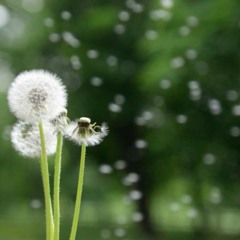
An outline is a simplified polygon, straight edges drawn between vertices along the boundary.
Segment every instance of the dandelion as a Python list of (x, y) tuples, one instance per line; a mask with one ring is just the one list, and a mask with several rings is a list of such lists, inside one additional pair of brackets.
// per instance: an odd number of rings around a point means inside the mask
[(66, 128), (65, 132), (65, 136), (79, 145), (93, 146), (99, 144), (108, 133), (108, 129), (105, 123), (100, 126), (96, 125), (96, 123), (92, 124), (91, 123), (91, 119), (86, 117), (82, 117), (78, 120), (70, 123)]
[(65, 132), (65, 128), (67, 127), (70, 122), (70, 120), (67, 116), (67, 109), (63, 108), (57, 117), (51, 120), (51, 122), (54, 126), (57, 132), (59, 132), (63, 134)]
[(97, 123), (91, 124), (91, 119), (86, 117), (81, 117), (79, 120), (71, 123), (66, 128), (65, 136), (76, 143), (80, 145), (81, 145), (80, 166), (79, 171), (77, 191), (75, 206), (74, 214), (73, 219), (70, 236), (70, 240), (75, 240), (77, 231), (79, 215), (80, 215), (80, 209), (82, 194), (84, 174), (85, 162), (86, 150), (86, 146), (93, 146), (99, 144), (108, 133), (108, 129), (105, 123), (101, 125), (103, 126), (99, 126), (95, 124)]
[[(38, 157), (40, 157), (41, 153), (41, 145), (39, 131), (38, 124), (28, 123), (29, 122), (20, 121), (14, 125), (12, 130), (11, 133), (11, 140), (14, 147), (22, 156), (33, 158)], [(47, 155), (51, 155), (55, 153), (56, 150), (57, 138), (56, 134), (54, 134), (55, 129), (54, 129), (52, 125), (48, 123), (44, 123), (44, 130), (46, 145), (46, 151)]]
[(61, 112), (62, 108), (66, 107), (67, 101), (67, 97), (66, 90), (61, 81), (57, 76), (49, 72), (42, 70), (33, 70), (29, 71), (26, 71), (18, 75), (15, 80), (11, 85), (9, 89), (8, 96), (8, 100), (10, 109), (16, 117), (22, 120), (30, 122), (39, 122), (42, 120), (49, 120), (54, 118)]

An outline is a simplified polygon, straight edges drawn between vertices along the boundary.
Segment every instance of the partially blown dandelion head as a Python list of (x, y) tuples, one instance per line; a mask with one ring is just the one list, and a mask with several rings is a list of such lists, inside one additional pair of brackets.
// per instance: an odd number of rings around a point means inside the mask
[(96, 125), (96, 123), (92, 124), (90, 118), (84, 117), (83, 117), (78, 120), (73, 122), (72, 122), (66, 127), (65, 132), (65, 136), (69, 139), (80, 145), (84, 144), (87, 146), (93, 146), (98, 144), (103, 141), (103, 139), (108, 133), (108, 129), (105, 123), (100, 126)]
[(66, 126), (70, 123), (70, 119), (67, 116), (67, 109), (63, 108), (57, 117), (51, 120), (51, 122), (55, 128), (57, 132), (59, 132), (63, 134), (64, 134), (64, 133)]
[[(14, 147), (21, 155), (32, 158), (36, 157), (40, 157), (41, 151), (41, 144), (39, 132), (38, 124), (30, 123), (22, 121), (20, 121), (14, 125), (12, 130), (11, 133), (11, 141)], [(44, 123), (44, 132), (46, 145), (46, 149), (47, 155), (51, 155), (55, 153), (56, 149), (57, 139), (57, 137), (55, 133), (55, 129), (52, 125), (48, 123)]]
[(32, 70), (30, 71), (26, 71), (18, 75), (15, 80), (11, 85), (9, 89), (8, 96), (8, 100), (10, 109), (16, 117), (22, 120), (32, 122), (38, 122), (42, 120), (47, 120), (55, 118), (67, 104), (67, 97), (66, 90), (61, 81), (57, 76), (49, 72), (42, 70)]

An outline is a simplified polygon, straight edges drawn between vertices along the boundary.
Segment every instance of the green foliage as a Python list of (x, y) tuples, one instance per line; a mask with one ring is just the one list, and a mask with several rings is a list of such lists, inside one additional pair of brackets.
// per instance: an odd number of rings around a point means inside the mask
[[(239, 21), (240, 1), (175, 1), (173, 8), (165, 8), (157, 1), (141, 1), (142, 11), (133, 10), (130, 6), (130, 1), (125, 2), (94, 1), (66, 1), (47, 3), (39, 13), (29, 13), (14, 1), (7, 1), (6, 5), (14, 18), (25, 26), (17, 32), (19, 25), (10, 23), (3, 28), (0, 41), (0, 57), (14, 73), (33, 68), (44, 68), (56, 73), (63, 79), (70, 91), (69, 100), (69, 115), (71, 119), (86, 115), (96, 122), (108, 121), (111, 133), (99, 147), (89, 149), (86, 171), (87, 180), (85, 185), (86, 221), (93, 221), (94, 228), (100, 229), (110, 226), (120, 214), (117, 208), (123, 204), (121, 198), (133, 189), (139, 189), (145, 196), (137, 201), (131, 201), (130, 207), (126, 206), (120, 209), (127, 215), (129, 229), (134, 233), (132, 239), (139, 239), (131, 219), (133, 212), (138, 211), (144, 212), (145, 219), (140, 225), (150, 240), (152, 222), (165, 233), (168, 239), (181, 239), (180, 234), (174, 236), (175, 230), (191, 230), (191, 235), (184, 235), (182, 239), (197, 239), (217, 233), (217, 239), (231, 239), (223, 233), (232, 233), (239, 237), (240, 227), (237, 223), (239, 216), (231, 211), (239, 208), (240, 159), (239, 142), (240, 129), (239, 120), (239, 50), (240, 42)], [(19, 201), (29, 202), (33, 198), (43, 198), (37, 162), (31, 162), (18, 156), (13, 152), (8, 138), (2, 137), (1, 145), (0, 194), (0, 209), (7, 212), (16, 207)], [(73, 204), (78, 163), (79, 148), (65, 143), (61, 194), (67, 206)], [(0, 97), (2, 116), (0, 124), (1, 133), (4, 137), (8, 126), (12, 121), (7, 108), (6, 93), (2, 93)], [(179, 203), (184, 195), (190, 195), (192, 200), (190, 205), (184, 206), (177, 212), (171, 211), (171, 203)], [(136, 172), (141, 179), (130, 186), (121, 185), (122, 179), (132, 172)], [(80, 47), (73, 47), (62, 37), (64, 32), (70, 32), (80, 43)], [(98, 167), (102, 164), (108, 164), (114, 169), (108, 177), (98, 173)], [(124, 170), (118, 170), (114, 167), (119, 159), (123, 159), (127, 166)], [(197, 218), (186, 218), (188, 211), (193, 208), (198, 212)], [(72, 14), (70, 20), (64, 20), (60, 15), (66, 10)], [(129, 20), (119, 20), (119, 14), (125, 10), (129, 16)], [(136, 147), (136, 140), (144, 140), (147, 144), (146, 148)], [(43, 24), (50, 17), (54, 22), (53, 26), (48, 27)], [(91, 231), (86, 231), (86, 239), (96, 239), (98, 235), (91, 236)], [(100, 86), (94, 85), (94, 77), (100, 78)], [(212, 222), (220, 218), (223, 223), (218, 225)], [(55, 41), (50, 41), (52, 34), (58, 34)], [(94, 50), (97, 57), (91, 57), (90, 50)], [(79, 61), (79, 67), (74, 66), (74, 59)], [(12, 181), (5, 181), (10, 175)], [(92, 210), (97, 205), (96, 209), (97, 213)]]

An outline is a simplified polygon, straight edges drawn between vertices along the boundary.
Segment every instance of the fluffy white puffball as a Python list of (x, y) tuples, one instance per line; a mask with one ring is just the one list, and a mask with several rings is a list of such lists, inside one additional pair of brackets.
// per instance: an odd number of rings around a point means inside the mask
[[(23, 156), (32, 158), (39, 157), (40, 157), (41, 153), (41, 143), (39, 131), (38, 124), (34, 123), (30, 123), (22, 121), (20, 121), (14, 125), (11, 132), (11, 141), (13, 145), (14, 148)], [(44, 122), (43, 125), (45, 139), (46, 147), (46, 151), (47, 155), (51, 155), (55, 153), (56, 149), (57, 141), (57, 135), (55, 132), (55, 128), (50, 123)]]
[(67, 103), (67, 95), (65, 86), (62, 83), (61, 79), (55, 75), (47, 71), (43, 70), (32, 70), (20, 73), (12, 83), (9, 89), (8, 94), (8, 101), (10, 109), (15, 116), (20, 119), (25, 121), (32, 122), (38, 122), (42, 120), (49, 120), (54, 118), (66, 107)]

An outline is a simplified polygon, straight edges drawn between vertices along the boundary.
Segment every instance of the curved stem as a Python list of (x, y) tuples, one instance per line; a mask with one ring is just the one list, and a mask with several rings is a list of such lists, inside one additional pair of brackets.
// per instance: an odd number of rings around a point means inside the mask
[(60, 183), (61, 165), (62, 146), (63, 139), (62, 135), (59, 131), (58, 135), (57, 146), (57, 148), (55, 160), (54, 182), (54, 240), (59, 240), (60, 224)]
[(43, 185), (45, 202), (46, 225), (46, 232), (47, 240), (52, 240), (54, 235), (54, 227), (52, 210), (51, 197), (50, 192), (49, 173), (48, 166), (48, 162), (47, 158), (45, 141), (44, 132), (42, 122), (39, 122), (39, 129), (41, 145), (41, 163), (40, 161), (41, 168)]
[(85, 164), (86, 146), (85, 144), (82, 144), (81, 155), (80, 160), (80, 164), (79, 175), (77, 193), (75, 207), (74, 213), (73, 220), (70, 237), (70, 240), (75, 240), (76, 236), (77, 229), (78, 225), (78, 221), (80, 213), (81, 201), (83, 185), (84, 173)]

